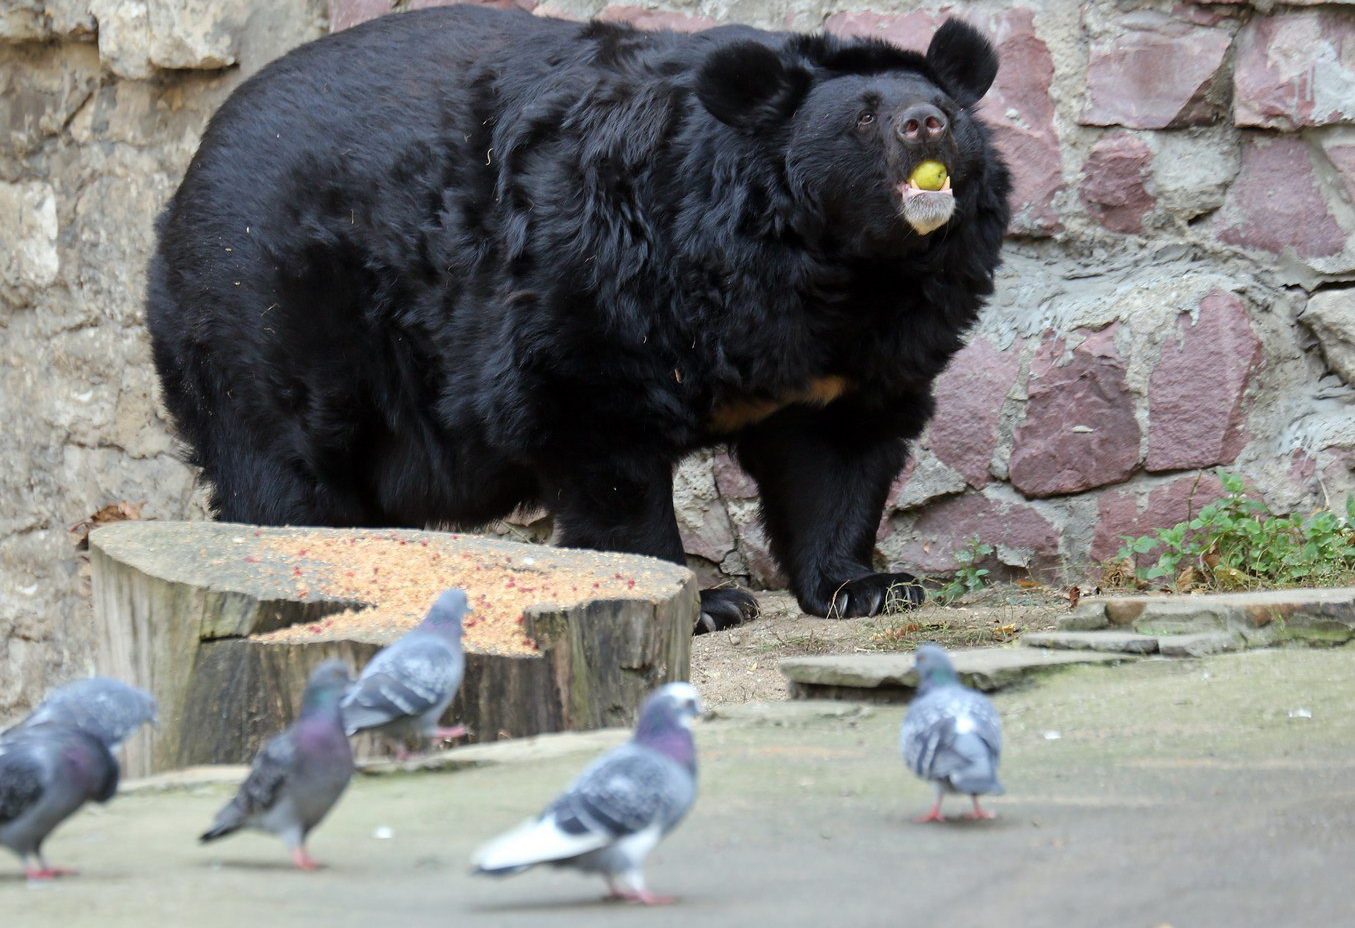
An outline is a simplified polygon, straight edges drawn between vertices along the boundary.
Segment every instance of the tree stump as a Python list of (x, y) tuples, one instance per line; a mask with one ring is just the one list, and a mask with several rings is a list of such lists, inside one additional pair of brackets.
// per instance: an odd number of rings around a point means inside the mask
[(291, 722), (309, 669), (325, 658), (338, 657), (358, 671), (375, 652), (418, 622), (439, 591), (456, 585), (466, 589), (474, 609), (466, 623), (467, 674), (445, 720), (466, 723), (477, 740), (630, 724), (643, 697), (656, 685), (689, 678), (690, 633), (700, 605), (694, 576), (681, 566), (639, 556), (532, 546), (459, 534), (418, 531), (272, 528), (216, 523), (124, 522), (98, 528), (90, 537), (98, 671), (152, 691), (160, 703), (160, 729), (144, 729), (125, 747), (124, 776), (135, 776), (199, 764), (248, 762), (262, 741)]

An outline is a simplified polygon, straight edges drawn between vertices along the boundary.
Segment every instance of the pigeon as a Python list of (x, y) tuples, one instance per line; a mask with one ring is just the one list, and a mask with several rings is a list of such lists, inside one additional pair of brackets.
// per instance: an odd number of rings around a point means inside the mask
[(472, 861), (474, 873), (495, 876), (514, 875), (540, 863), (603, 874), (612, 898), (651, 905), (673, 901), (647, 891), (642, 868), (646, 858), (660, 840), (680, 822), (694, 803), (696, 792), (695, 743), (689, 727), (702, 710), (697, 690), (688, 683), (671, 683), (655, 691), (644, 704), (632, 739), (591, 764), (542, 814), (479, 848)]
[(351, 779), (354, 768), (352, 751), (342, 726), (341, 700), (351, 681), (347, 667), (336, 659), (320, 663), (311, 673), (306, 686), (298, 719), (285, 731), (269, 740), (253, 760), (251, 771), (234, 798), (218, 812), (211, 828), (199, 838), (205, 844), (247, 827), (277, 835), (285, 842), (298, 869), (313, 870), (319, 865), (306, 853), (305, 842), (309, 833), (335, 805)]
[(470, 610), (465, 592), (459, 589), (443, 591), (420, 624), (371, 658), (343, 704), (345, 730), (350, 736), (370, 729), (399, 743), (399, 757), (406, 758), (405, 741), (413, 739), (423, 743), (430, 739), (447, 740), (465, 736), (465, 726), (442, 728), (437, 724), (461, 685), (465, 661), (461, 642), (463, 618)]
[(990, 819), (996, 816), (980, 806), (979, 795), (1000, 795), (1005, 791), (996, 778), (1002, 739), (1000, 719), (991, 702), (983, 695), (962, 685), (947, 654), (936, 645), (925, 645), (916, 650), (915, 663), (919, 676), (917, 695), (910, 704), (901, 727), (900, 740), (904, 761), (915, 774), (935, 784), (936, 798), (931, 810), (918, 822), (940, 822), (945, 820), (940, 809), (945, 792), (965, 793), (972, 797), (974, 810), (965, 817), (976, 819)]
[(53, 690), (31, 714), (17, 725), (0, 735), (2, 739), (27, 727), (51, 723), (77, 728), (101, 740), (111, 751), (116, 752), (126, 739), (144, 723), (158, 724), (158, 711), (156, 701), (149, 693), (115, 679), (104, 677), (95, 677), (72, 682)]
[(17, 853), (30, 881), (73, 875), (74, 871), (48, 866), (40, 847), (50, 833), (88, 801), (107, 803), (117, 791), (120, 771), (116, 759), (102, 740), (76, 727), (44, 722), (13, 729), (0, 743), (0, 843)]

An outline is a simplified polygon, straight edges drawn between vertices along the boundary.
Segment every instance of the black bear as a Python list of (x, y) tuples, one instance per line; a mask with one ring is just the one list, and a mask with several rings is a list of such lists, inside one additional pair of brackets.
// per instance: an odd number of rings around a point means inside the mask
[[(872, 546), (891, 482), (934, 408), (931, 387), (991, 292), (1008, 214), (1009, 174), (974, 110), (996, 76), (997, 56), (982, 35), (955, 19), (938, 28), (925, 55), (879, 41), (723, 27), (688, 35), (455, 6), (389, 16), (296, 49), (241, 85), (213, 118), (182, 183), (160, 220), (149, 280), (148, 320), (166, 404), (208, 481), (219, 519), (257, 523), (350, 526), (477, 525), (537, 503), (554, 512), (559, 544), (684, 560), (671, 497), (673, 466), (691, 450), (725, 443), (758, 484), (766, 533), (802, 607), (812, 615), (873, 615), (909, 574), (874, 572)], [(756, 608), (746, 591), (703, 590), (701, 627), (738, 623)], [(910, 179), (922, 160), (942, 163), (950, 179), (940, 190)]]

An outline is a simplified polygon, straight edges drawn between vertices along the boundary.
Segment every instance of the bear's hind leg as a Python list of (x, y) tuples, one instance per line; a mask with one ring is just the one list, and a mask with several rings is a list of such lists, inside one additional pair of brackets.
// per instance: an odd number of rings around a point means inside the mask
[[(679, 564), (686, 563), (672, 502), (672, 465), (661, 459), (651, 462), (594, 462), (591, 468), (566, 474), (553, 471), (542, 502), (554, 513), (558, 533), (557, 542), (563, 546), (648, 555)], [(694, 630), (695, 634), (735, 626), (756, 616), (758, 608), (755, 598), (745, 590), (724, 587), (701, 590), (701, 612)]]

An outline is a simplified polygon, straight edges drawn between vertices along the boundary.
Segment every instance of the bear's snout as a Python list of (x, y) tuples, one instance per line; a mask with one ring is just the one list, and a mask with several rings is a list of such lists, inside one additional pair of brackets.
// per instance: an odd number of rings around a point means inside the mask
[(905, 108), (896, 118), (894, 124), (895, 133), (907, 145), (914, 145), (939, 142), (949, 130), (949, 123), (944, 113), (937, 107), (928, 103), (919, 103)]

